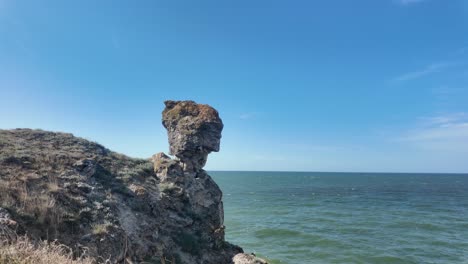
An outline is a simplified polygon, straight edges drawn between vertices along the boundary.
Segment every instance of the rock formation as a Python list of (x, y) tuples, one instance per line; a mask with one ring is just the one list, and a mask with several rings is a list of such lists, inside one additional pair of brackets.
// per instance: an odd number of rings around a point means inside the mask
[(252, 254), (248, 254), (240, 253), (236, 255), (235, 255), (233, 259), (233, 262), (236, 264), (268, 264), (265, 260), (258, 258), (254, 255)]
[(9, 130), (0, 130), (0, 239), (15, 239), (16, 235), (27, 234), (31, 239), (56, 240), (72, 248), (76, 256), (83, 254), (94, 257), (100, 262), (121, 263), (234, 263), (266, 263), (250, 255), (243, 254), (241, 248), (227, 243), (224, 238), (222, 193), (217, 185), (203, 169), (210, 152), (219, 151), (223, 124), (216, 110), (207, 105), (201, 105), (191, 101), (166, 101), (162, 122), (168, 133), (171, 154), (173, 159), (163, 153), (156, 154), (150, 160), (134, 159), (111, 151), (98, 144), (67, 134), (25, 129)]
[(167, 128), (171, 155), (175, 155), (182, 163), (184, 168), (185, 173), (191, 174), (195, 174), (203, 168), (207, 160), (208, 153), (214, 152), (218, 152), (220, 147), (220, 142), (223, 125), (218, 113), (215, 109), (207, 105), (197, 104), (192, 101), (165, 101), (166, 107), (163, 112), (163, 126)]

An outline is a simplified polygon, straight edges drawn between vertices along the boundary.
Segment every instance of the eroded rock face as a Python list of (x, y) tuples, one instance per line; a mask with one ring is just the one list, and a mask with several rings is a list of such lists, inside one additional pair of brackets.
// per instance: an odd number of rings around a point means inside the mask
[(168, 133), (170, 149), (170, 154), (176, 156), (183, 164), (184, 171), (188, 172), (199, 171), (206, 163), (208, 154), (212, 152), (218, 152), (220, 148), (220, 142), (223, 125), (218, 113), (215, 109), (207, 105), (199, 104), (192, 101), (165, 101), (166, 107), (163, 112), (162, 122)]
[(192, 212), (195, 216), (200, 217), (203, 221), (194, 221), (189, 231), (193, 232), (196, 226), (195, 232), (203, 233), (203, 240), (213, 248), (221, 248), (225, 245), (224, 236), (222, 193), (218, 186), (206, 172), (202, 169), (206, 162), (209, 153), (220, 149), (221, 132), (223, 128), (223, 123), (215, 109), (207, 105), (198, 104), (192, 101), (165, 101), (166, 107), (162, 114), (162, 122), (168, 133), (170, 148), (170, 154), (175, 155), (177, 159), (172, 159), (163, 153), (158, 153), (152, 157), (156, 175), (163, 185), (170, 189), (172, 194), (185, 197), (185, 210)]
[(0, 130), (0, 239), (13, 239), (16, 234), (26, 234), (34, 239), (55, 240), (68, 246), (78, 255), (84, 252), (104, 263), (166, 263), (189, 264), (258, 263), (254, 262), (238, 262), (250, 259), (250, 255), (233, 257), (242, 252), (241, 248), (225, 241), (222, 192), (210, 176), (203, 170), (208, 154), (213, 151), (219, 151), (221, 134), (223, 125), (216, 110), (206, 105), (197, 104), (192, 101), (166, 101), (162, 121), (168, 131), (170, 151), (176, 158), (172, 158), (161, 152), (147, 160), (130, 158), (111, 151), (98, 144), (68, 134), (26, 129), (10, 130)]
[[(192, 101), (166, 101), (162, 119), (163, 125), (167, 129), (171, 155), (175, 155), (177, 159), (172, 159), (163, 153), (159, 153), (153, 156), (155, 173), (162, 183), (171, 188), (174, 195), (187, 195), (190, 209), (195, 215), (204, 217), (201, 222), (194, 221), (191, 228), (193, 233), (193, 227), (199, 225), (197, 229), (204, 230), (205, 237), (203, 238), (213, 248), (221, 249), (227, 245), (224, 239), (224, 222), (222, 194), (219, 188), (207, 173), (202, 169), (206, 162), (209, 153), (219, 151), (221, 135), (223, 124), (217, 111), (213, 108), (207, 105), (198, 104)], [(239, 253), (243, 250), (229, 245), (231, 258), (222, 260), (218, 263), (251, 264), (268, 264), (264, 260), (248, 254)]]

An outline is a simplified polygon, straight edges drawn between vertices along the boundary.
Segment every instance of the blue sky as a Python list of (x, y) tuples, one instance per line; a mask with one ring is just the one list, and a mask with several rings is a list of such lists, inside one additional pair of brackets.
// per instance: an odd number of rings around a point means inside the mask
[(369, 171), (414, 172), (468, 172), (468, 2), (463, 0), (415, 0), (297, 1), (253, 0), (219, 1), (122, 1), (0, 0), (0, 128), (25, 127), (67, 132), (96, 141), (116, 151), (137, 157), (146, 157), (168, 149), (166, 133), (160, 122), (164, 99), (189, 99), (218, 108), (225, 125), (220, 153), (211, 154), (206, 169), (215, 170)]

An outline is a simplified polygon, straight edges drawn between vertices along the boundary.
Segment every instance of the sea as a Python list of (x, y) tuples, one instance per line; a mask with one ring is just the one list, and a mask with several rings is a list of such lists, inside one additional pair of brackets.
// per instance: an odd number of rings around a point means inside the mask
[(226, 172), (215, 171), (209, 172), (222, 190), (225, 213), (226, 240), (243, 247), (245, 252), (266, 258), (273, 264), (283, 263), (296, 264), (339, 263), (468, 263), (468, 174), (343, 173), (301, 172)]

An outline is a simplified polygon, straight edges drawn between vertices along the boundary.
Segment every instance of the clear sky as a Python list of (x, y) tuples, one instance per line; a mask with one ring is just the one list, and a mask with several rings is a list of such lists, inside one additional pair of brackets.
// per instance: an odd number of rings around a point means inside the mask
[(412, 172), (468, 172), (468, 0), (366, 0), (280, 1), (272, 0), (150, 1), (84, 0), (76, 1), (46, 0), (40, 1), (0, 0), (0, 128), (24, 127), (67, 132), (96, 141), (113, 150), (137, 157), (146, 157), (168, 149), (166, 133), (160, 122), (164, 99), (189, 99), (209, 104), (218, 109), (225, 124), (220, 152), (211, 154), (206, 168), (212, 170), (371, 171)]

